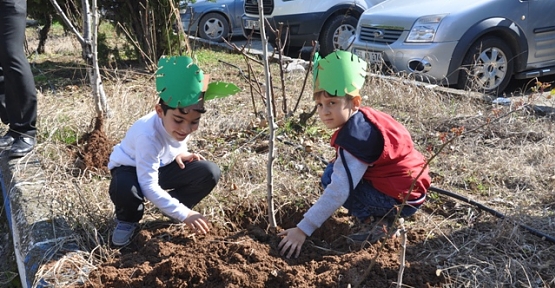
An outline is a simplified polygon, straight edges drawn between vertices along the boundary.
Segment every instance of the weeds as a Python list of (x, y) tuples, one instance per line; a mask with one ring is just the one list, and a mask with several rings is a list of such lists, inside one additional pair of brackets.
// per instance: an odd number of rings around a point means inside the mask
[[(493, 105), (483, 99), (456, 95), (374, 75), (363, 90), (364, 104), (391, 114), (405, 125), (412, 134), (418, 149), (429, 157), (440, 151), (430, 164), (434, 185), (480, 201), (500, 211), (510, 219), (546, 232), (555, 231), (553, 181), (555, 165), (553, 120), (517, 106)], [(45, 71), (43, 83), (63, 83), (68, 79), (57, 75), (73, 75), (77, 90), (45, 89), (39, 98), (39, 131), (49, 131), (40, 135), (36, 152), (48, 181), (42, 193), (49, 199), (63, 199), (53, 212), (64, 215), (69, 225), (78, 232), (75, 239), (82, 253), (69, 255), (40, 270), (39, 275), (66, 286), (64, 277), (69, 277), (63, 267), (69, 263), (80, 272), (72, 276), (77, 277), (115, 258), (118, 252), (107, 246), (113, 215), (113, 208), (108, 196), (109, 175), (97, 170), (83, 170), (75, 166), (75, 152), (67, 144), (73, 137), (90, 131), (94, 113), (89, 89), (78, 67), (74, 69), (69, 58), (54, 58), (56, 62), (35, 64)], [(555, 251), (549, 243), (523, 231), (509, 221), (500, 220), (464, 203), (460, 203), (431, 192), (424, 208), (405, 224), (407, 231), (421, 232), (425, 240), (406, 249), (437, 269), (437, 274), (447, 279), (446, 287), (555, 287), (554, 261)], [(196, 54), (202, 68), (218, 80), (239, 83), (245, 92), (232, 99), (223, 99), (214, 106), (209, 106), (191, 143), (191, 149), (218, 163), (224, 172), (220, 183), (209, 199), (202, 202), (200, 209), (216, 223), (224, 227), (240, 227), (240, 221), (264, 218), (266, 153), (258, 147), (264, 147), (267, 130), (258, 122), (255, 129), (252, 123), (260, 121), (255, 109), (262, 110), (261, 98), (250, 95), (249, 85), (236, 68), (214, 59), (224, 59), (254, 76), (262, 73), (258, 66), (246, 67), (241, 57), (222, 51), (198, 48)], [(319, 197), (319, 171), (334, 155), (328, 143), (330, 133), (317, 122), (308, 120), (306, 128), (290, 118), (280, 123), (279, 160), (275, 163), (276, 210), (292, 207), (298, 211), (304, 210)], [(104, 72), (110, 75), (104, 83), (111, 109), (116, 113), (104, 123), (107, 137), (113, 140), (121, 139), (129, 126), (137, 119), (151, 110), (156, 100), (153, 76), (141, 70), (129, 66)], [(284, 78), (286, 95), (301, 95), (298, 111), (312, 111), (312, 95), (303, 88), (304, 75), (295, 74)], [(68, 49), (63, 40), (56, 43), (53, 39), (49, 49), (78, 58), (78, 53)], [(146, 210), (148, 220), (157, 217), (154, 209)], [(287, 218), (281, 213), (277, 225), (284, 225)], [(439, 149), (449, 139), (454, 139), (443, 149)], [(275, 107), (283, 107), (279, 96)], [(306, 150), (306, 142), (310, 142), (310, 151)], [(231, 214), (229, 206), (238, 209)]]

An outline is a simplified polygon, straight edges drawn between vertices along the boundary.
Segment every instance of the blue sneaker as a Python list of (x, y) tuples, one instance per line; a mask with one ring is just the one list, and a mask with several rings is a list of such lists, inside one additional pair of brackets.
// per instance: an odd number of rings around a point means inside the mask
[(116, 246), (123, 246), (129, 244), (131, 241), (131, 239), (139, 225), (138, 223), (128, 222), (117, 220), (117, 224), (112, 236), (112, 243)]

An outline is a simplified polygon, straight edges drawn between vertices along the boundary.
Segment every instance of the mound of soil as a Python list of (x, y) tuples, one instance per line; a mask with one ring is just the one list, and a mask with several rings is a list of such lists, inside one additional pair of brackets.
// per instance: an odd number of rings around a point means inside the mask
[[(270, 229), (264, 216), (265, 207), (255, 209), (238, 205), (229, 205), (226, 217), (226, 225), (214, 226), (208, 235), (197, 235), (188, 230), (185, 224), (174, 224), (170, 221), (144, 221), (140, 230), (129, 245), (120, 249), (116, 257), (104, 263), (89, 274), (89, 280), (84, 286), (89, 288), (104, 287), (261, 287), (364, 287), (394, 287), (399, 282), (400, 268), (401, 238), (387, 239), (372, 245), (368, 243), (355, 243), (345, 237), (363, 227), (355, 225), (348, 215), (338, 213), (327, 221), (304, 243), (300, 258), (287, 259), (279, 255), (277, 247), (281, 239), (275, 229)], [(406, 232), (407, 246), (401, 282), (409, 287), (441, 287), (447, 281), (441, 276), (436, 276), (436, 266), (420, 261), (418, 247), (427, 236), (424, 230), (410, 230)], [(102, 133), (102, 123), (97, 121), (93, 132), (86, 140), (86, 149), (81, 152), (85, 166), (89, 169), (105, 167), (112, 144)], [(276, 216), (284, 228), (294, 227), (304, 213), (298, 204), (282, 207)], [(308, 203), (304, 203), (301, 207), (308, 207)]]
[(113, 147), (118, 143), (108, 138), (103, 129), (104, 120), (98, 117), (94, 119), (94, 127), (92, 131), (81, 136), (78, 142), (84, 144), (82, 148), (79, 148), (75, 142), (75, 145), (78, 151), (76, 159), (77, 166), (82, 171), (86, 171), (86, 170), (102, 172), (102, 173), (109, 174), (107, 166)]
[[(295, 259), (287, 259), (279, 255), (277, 247), (281, 238), (271, 229), (267, 229), (266, 219), (260, 219), (260, 214), (238, 213), (236, 209), (234, 216), (230, 213), (231, 218), (242, 218), (237, 226), (230, 224), (225, 227), (214, 227), (208, 235), (196, 235), (190, 232), (185, 224), (173, 224), (168, 221), (157, 221), (145, 222), (131, 244), (119, 250), (119, 255), (91, 272), (86, 287), (348, 287), (348, 285), (363, 287), (394, 287), (399, 280), (401, 237), (384, 240), (373, 245), (366, 243), (354, 243), (343, 236), (353, 233), (352, 220), (346, 215), (337, 215), (331, 218), (306, 241), (300, 256)], [(411, 246), (421, 244), (426, 234), (425, 231), (416, 231), (408, 230), (407, 235), (407, 248), (402, 283), (411, 287), (440, 287), (447, 279), (435, 275), (435, 266), (419, 261), (418, 250)], [(284, 213), (289, 217), (281, 222), (291, 228), (302, 216), (302, 212)]]

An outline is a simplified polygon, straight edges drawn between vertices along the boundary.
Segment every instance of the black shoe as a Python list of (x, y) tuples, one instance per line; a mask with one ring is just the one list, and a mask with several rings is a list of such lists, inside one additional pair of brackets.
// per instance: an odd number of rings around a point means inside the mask
[(3, 149), (8, 148), (13, 144), (14, 140), (15, 140), (13, 136), (8, 132), (4, 136), (0, 137), (0, 149)]
[(36, 142), (35, 137), (21, 136), (16, 139), (15, 140), (12, 145), (10, 151), (10, 157), (20, 157), (24, 156), (34, 149)]

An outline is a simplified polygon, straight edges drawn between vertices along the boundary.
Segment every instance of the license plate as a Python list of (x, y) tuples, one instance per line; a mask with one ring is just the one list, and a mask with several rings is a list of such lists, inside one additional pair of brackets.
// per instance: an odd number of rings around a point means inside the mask
[(382, 64), (383, 62), (383, 53), (381, 52), (373, 52), (362, 50), (355, 50), (355, 54), (364, 60), (372, 64)]
[(259, 28), (259, 21), (255, 20), (245, 20), (244, 23), (244, 27), (247, 29), (253, 29), (258, 30)]

